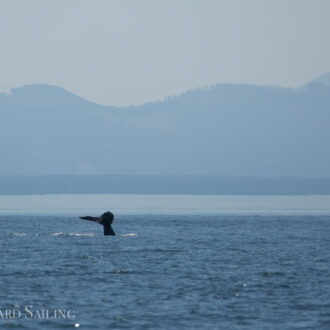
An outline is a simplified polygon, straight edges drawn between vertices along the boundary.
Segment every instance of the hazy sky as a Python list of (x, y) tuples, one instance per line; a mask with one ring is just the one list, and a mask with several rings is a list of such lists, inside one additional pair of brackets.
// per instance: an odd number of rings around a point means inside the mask
[(261, 84), (273, 84), (285, 86), (297, 86), (330, 71), (330, 0), (38, 0), (0, 0), (0, 88), (7, 88), (34, 83), (45, 83), (58, 85), (95, 102), (112, 105), (137, 104), (158, 99), (201, 86), (222, 82)]

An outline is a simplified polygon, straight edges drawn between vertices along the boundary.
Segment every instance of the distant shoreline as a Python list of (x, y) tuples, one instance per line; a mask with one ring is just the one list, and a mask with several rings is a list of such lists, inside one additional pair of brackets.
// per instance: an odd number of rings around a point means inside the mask
[(325, 195), (330, 194), (330, 178), (265, 178), (243, 177), (178, 175), (168, 175), (164, 176), (158, 175), (150, 176), (152, 175), (46, 175), (44, 176), (0, 176), (0, 195), (78, 194), (144, 194), (157, 195), (161, 194), (166, 195), (243, 195)]

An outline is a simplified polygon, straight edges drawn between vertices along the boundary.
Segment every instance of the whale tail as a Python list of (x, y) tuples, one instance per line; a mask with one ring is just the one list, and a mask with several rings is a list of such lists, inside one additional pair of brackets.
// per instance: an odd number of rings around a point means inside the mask
[(115, 233), (111, 225), (114, 219), (114, 216), (110, 211), (106, 212), (99, 217), (95, 217), (87, 216), (79, 217), (80, 219), (92, 221), (100, 224), (103, 225), (104, 229), (104, 235), (115, 235)]
[(104, 225), (104, 235), (115, 235), (115, 233), (111, 225), (109, 226)]

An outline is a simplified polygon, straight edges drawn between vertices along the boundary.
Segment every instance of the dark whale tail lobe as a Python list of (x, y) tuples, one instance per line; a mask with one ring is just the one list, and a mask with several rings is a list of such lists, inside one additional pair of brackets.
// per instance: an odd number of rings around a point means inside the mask
[(88, 216), (80, 217), (80, 219), (92, 221), (96, 222), (104, 226), (104, 235), (115, 235), (115, 233), (111, 225), (112, 224), (114, 219), (114, 215), (110, 212), (108, 211), (104, 213), (99, 217), (94, 217)]
[(115, 233), (111, 225), (107, 227), (107, 226), (104, 225), (104, 235), (113, 235), (114, 237)]

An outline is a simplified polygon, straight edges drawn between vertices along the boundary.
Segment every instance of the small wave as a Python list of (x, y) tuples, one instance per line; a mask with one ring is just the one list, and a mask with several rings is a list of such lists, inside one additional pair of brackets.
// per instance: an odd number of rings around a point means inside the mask
[(70, 233), (59, 232), (51, 234), (51, 236), (78, 236), (91, 237), (95, 236), (95, 234), (89, 233), (82, 234), (80, 233)]
[(9, 233), (8, 236), (25, 236), (28, 234), (24, 233)]
[(96, 234), (88, 233), (83, 234), (77, 233), (68, 233), (68, 236), (79, 236), (90, 237), (94, 237), (95, 235)]
[(135, 233), (126, 233), (128, 234), (123, 234), (120, 236), (129, 237), (134, 237), (138, 235)]

